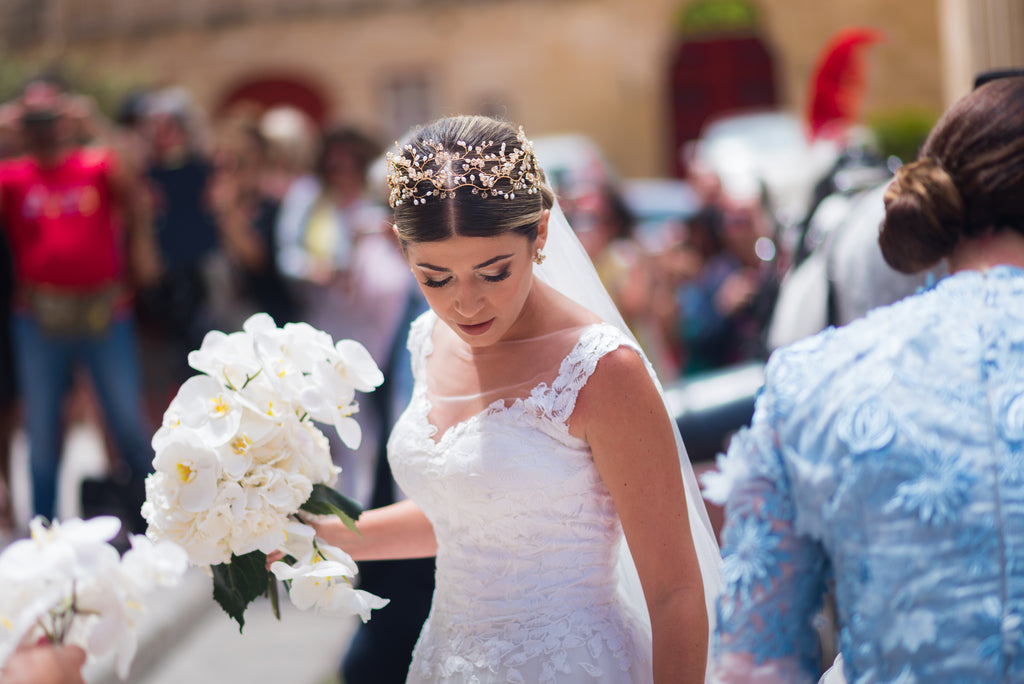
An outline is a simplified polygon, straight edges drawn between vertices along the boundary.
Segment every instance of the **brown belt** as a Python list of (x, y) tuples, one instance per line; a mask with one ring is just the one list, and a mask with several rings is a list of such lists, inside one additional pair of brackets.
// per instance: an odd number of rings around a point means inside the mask
[(19, 295), (39, 327), (49, 335), (65, 337), (94, 336), (104, 333), (113, 319), (115, 308), (125, 295), (124, 287), (119, 283), (113, 283), (97, 289), (83, 291), (46, 285), (33, 285), (27, 284), (19, 286)]

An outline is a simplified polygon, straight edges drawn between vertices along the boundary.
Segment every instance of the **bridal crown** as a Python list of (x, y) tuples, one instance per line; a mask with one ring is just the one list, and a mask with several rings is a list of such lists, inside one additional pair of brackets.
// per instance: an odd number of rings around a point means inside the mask
[(387, 181), (391, 190), (389, 200), (392, 209), (411, 199), (414, 205), (424, 204), (431, 197), (454, 198), (456, 189), (467, 187), (484, 198), (491, 196), (514, 200), (517, 191), (536, 195), (543, 180), (532, 144), (520, 126), (517, 134), (518, 148), (507, 149), (505, 142), (494, 152), (494, 143), (486, 141), (480, 145), (471, 147), (462, 141), (457, 142), (459, 149), (447, 150), (434, 140), (425, 140), (420, 143), (430, 149), (423, 154), (411, 145), (398, 146), (399, 152), (387, 152)]

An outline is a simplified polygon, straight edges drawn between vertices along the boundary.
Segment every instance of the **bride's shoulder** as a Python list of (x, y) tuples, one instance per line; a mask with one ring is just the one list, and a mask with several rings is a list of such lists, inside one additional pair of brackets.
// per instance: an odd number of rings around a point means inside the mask
[[(621, 402), (643, 404), (658, 396), (649, 368), (635, 345), (618, 329), (608, 324), (598, 324), (587, 330), (577, 347), (586, 354), (588, 370), (584, 381), (580, 382), (569, 432), (577, 436), (587, 434), (593, 421), (616, 421), (620, 413)], [(652, 412), (658, 404), (651, 404)]]

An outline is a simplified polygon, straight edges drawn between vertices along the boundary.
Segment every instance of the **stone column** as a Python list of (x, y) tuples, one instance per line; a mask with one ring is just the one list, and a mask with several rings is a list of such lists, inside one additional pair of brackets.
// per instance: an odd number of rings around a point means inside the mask
[(939, 0), (939, 11), (943, 61), (943, 92), (948, 105), (970, 90), (975, 74), (983, 70), (1007, 67), (1024, 67), (1024, 0)]

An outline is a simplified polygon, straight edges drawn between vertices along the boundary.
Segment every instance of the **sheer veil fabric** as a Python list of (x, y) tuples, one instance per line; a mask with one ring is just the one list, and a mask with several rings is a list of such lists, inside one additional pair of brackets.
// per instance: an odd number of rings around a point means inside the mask
[[(574, 233), (557, 201), (551, 211), (548, 227), (548, 238), (543, 251), (548, 256), (544, 263), (533, 268), (537, 276), (560, 292), (587, 308), (605, 322), (615, 326), (631, 339), (635, 339), (603, 285), (587, 254)], [(704, 594), (709, 623), (709, 647), (714, 630), (715, 616), (715, 601), (721, 586), (720, 566), (721, 558), (717, 542), (692, 468), (679, 429), (673, 421), (676, 444), (686, 493), (691, 533), (702, 573)], [(649, 619), (637, 572), (627, 545), (623, 539), (618, 565), (620, 589), (629, 606), (647, 618), (643, 621), (649, 626)], [(657, 511), (652, 511), (652, 523), (656, 523)], [(664, 401), (664, 392), (659, 382), (658, 387)], [(654, 374), (647, 360), (648, 369)]]

